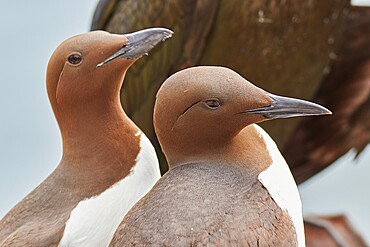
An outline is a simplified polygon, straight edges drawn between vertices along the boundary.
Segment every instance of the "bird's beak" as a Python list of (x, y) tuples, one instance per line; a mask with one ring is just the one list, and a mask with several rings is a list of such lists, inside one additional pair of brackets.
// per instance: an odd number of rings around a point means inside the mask
[(98, 64), (97, 67), (99, 67), (118, 58), (134, 59), (148, 54), (148, 52), (160, 42), (165, 40), (171, 37), (173, 33), (171, 30), (164, 28), (149, 28), (132, 33), (123, 35), (129, 40), (121, 49), (111, 56), (104, 61)]
[(303, 116), (329, 115), (333, 113), (326, 108), (322, 106), (308, 101), (292, 98), (275, 95), (268, 93), (267, 95), (271, 98), (272, 102), (269, 106), (253, 109), (246, 111), (246, 112), (254, 114), (259, 114), (269, 119), (284, 118)]

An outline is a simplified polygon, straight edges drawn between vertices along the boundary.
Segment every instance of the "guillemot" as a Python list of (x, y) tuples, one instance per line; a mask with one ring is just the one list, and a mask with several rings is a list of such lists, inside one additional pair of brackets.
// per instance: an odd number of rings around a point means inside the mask
[(157, 95), (154, 113), (154, 127), (160, 143), (169, 164), (170, 169), (156, 184), (151, 191), (138, 202), (126, 215), (116, 232), (110, 246), (131, 246), (136, 245), (151, 246), (208, 246), (305, 246), (304, 232), (300, 198), (296, 184), (287, 164), (272, 139), (256, 123), (270, 119), (300, 116), (332, 114), (326, 108), (311, 102), (271, 94), (257, 87), (230, 69), (219, 67), (195, 67), (178, 72), (165, 81)]
[(160, 177), (159, 165), (154, 149), (149, 141), (136, 125), (129, 119), (121, 107), (119, 94), (126, 71), (137, 59), (146, 54), (157, 44), (172, 35), (172, 31), (162, 28), (153, 28), (123, 35), (112, 34), (102, 31), (96, 31), (75, 36), (63, 42), (55, 51), (51, 57), (48, 65), (46, 80), (48, 95), (61, 132), (63, 144), (63, 157), (54, 172), (0, 220), (0, 246), (107, 246), (111, 240), (116, 228), (126, 213), (154, 184)]

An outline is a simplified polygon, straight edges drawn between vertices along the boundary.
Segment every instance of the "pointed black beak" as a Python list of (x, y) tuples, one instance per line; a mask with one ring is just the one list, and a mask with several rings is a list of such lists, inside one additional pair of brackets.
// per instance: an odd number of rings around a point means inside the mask
[(128, 59), (134, 59), (148, 54), (149, 51), (153, 48), (160, 42), (165, 40), (171, 37), (173, 33), (171, 30), (164, 28), (149, 28), (132, 33), (123, 35), (128, 39), (128, 43), (124, 45), (121, 49), (111, 56), (104, 61), (98, 64), (97, 67), (99, 67), (120, 57)]
[(270, 94), (268, 94), (272, 101), (271, 105), (264, 107), (256, 109), (249, 110), (246, 112), (250, 113), (263, 115), (266, 118), (271, 119), (296, 117), (305, 116), (329, 115), (333, 113), (326, 108), (322, 106), (308, 101), (292, 98), (286, 97)]

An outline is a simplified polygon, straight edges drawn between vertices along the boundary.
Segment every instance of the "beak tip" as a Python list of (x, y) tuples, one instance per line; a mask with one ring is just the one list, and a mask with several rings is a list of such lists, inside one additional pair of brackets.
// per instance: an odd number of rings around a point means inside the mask
[(332, 111), (331, 111), (325, 107), (320, 105), (316, 104), (316, 107), (321, 109), (320, 110), (320, 112), (316, 115), (332, 115)]
[(105, 60), (97, 65), (96, 67), (100, 67), (107, 63), (120, 57), (128, 59), (133, 59), (141, 57), (148, 54), (148, 52), (152, 49), (159, 43), (164, 41), (172, 36), (174, 32), (172, 30), (165, 28), (150, 28), (142, 30), (129, 34), (125, 34), (126, 38), (128, 39), (128, 43), (125, 45), (118, 51), (110, 57)]
[(332, 111), (331, 111), (327, 109), (325, 109), (327, 110), (323, 112), (323, 115), (332, 115), (333, 114)]
[(247, 111), (250, 113), (259, 114), (263, 115), (266, 119), (287, 118), (294, 117), (311, 116), (332, 115), (332, 112), (328, 109), (318, 104), (311, 102), (303, 100), (281, 96), (275, 95), (268, 93), (268, 95), (272, 100), (271, 105), (265, 107), (254, 109)]
[(168, 29), (166, 29), (165, 35), (162, 40), (163, 43), (166, 39), (171, 38), (174, 33), (172, 30)]

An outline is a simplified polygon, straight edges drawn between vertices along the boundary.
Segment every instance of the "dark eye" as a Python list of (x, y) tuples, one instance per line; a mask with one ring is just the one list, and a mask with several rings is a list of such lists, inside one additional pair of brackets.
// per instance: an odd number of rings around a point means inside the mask
[(218, 108), (221, 104), (218, 100), (209, 100), (205, 101), (206, 105), (210, 108), (214, 109)]
[(79, 64), (82, 60), (82, 59), (81, 55), (77, 54), (73, 54), (68, 57), (68, 61), (69, 63), (74, 65)]

